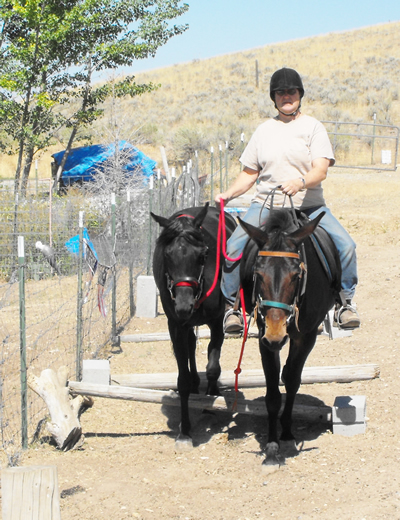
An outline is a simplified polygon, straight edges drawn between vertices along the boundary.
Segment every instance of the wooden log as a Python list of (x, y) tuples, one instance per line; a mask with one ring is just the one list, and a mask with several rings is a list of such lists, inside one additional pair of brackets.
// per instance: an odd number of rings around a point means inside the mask
[[(302, 375), (302, 384), (308, 384), (337, 382), (342, 383), (363, 380), (367, 380), (375, 378), (379, 376), (379, 369), (378, 365), (370, 364), (364, 365), (335, 366), (319, 367), (304, 367)], [(111, 378), (112, 384), (118, 384), (122, 386), (129, 386), (141, 388), (164, 389), (177, 389), (177, 373), (155, 374), (112, 374)], [(259, 370), (243, 370), (239, 376), (239, 386), (243, 388), (265, 387), (265, 377), (262, 369)], [(234, 373), (229, 371), (223, 371), (218, 381), (222, 387), (234, 387), (235, 379)], [(204, 387), (207, 382), (205, 372), (200, 372), (201, 383)], [(283, 385), (282, 380), (279, 384)]]
[[(120, 342), (125, 343), (134, 342), (132, 343), (141, 342), (169, 341), (170, 341), (170, 336), (168, 332), (157, 332), (159, 333), (135, 334), (120, 335)], [(201, 339), (205, 339), (210, 338), (210, 330), (207, 328), (203, 329), (199, 329), (197, 332), (197, 337)], [(250, 337), (258, 337), (258, 329), (254, 328), (250, 328), (248, 335)], [(231, 334), (226, 337), (236, 337), (239, 335), (234, 335)]]
[[(179, 394), (171, 390), (167, 391), (109, 385), (99, 385), (81, 382), (69, 381), (69, 389), (72, 394), (83, 395), (97, 397), (128, 400), (146, 402), (172, 406), (180, 406), (180, 399)], [(192, 408), (223, 411), (225, 412), (251, 414), (266, 416), (267, 414), (264, 399), (251, 401), (243, 399), (239, 399), (235, 402), (235, 395), (226, 395), (218, 397), (194, 394), (190, 394), (189, 405)], [(332, 415), (331, 407), (325, 406), (313, 406), (295, 405), (293, 411), (293, 417), (300, 416), (306, 417), (308, 421), (326, 422), (330, 422)]]
[(61, 520), (57, 473), (57, 466), (29, 466), (27, 467), (16, 467), (3, 469), (1, 474), (2, 496), (2, 520)]
[(71, 400), (67, 385), (68, 369), (64, 366), (59, 368), (57, 373), (51, 369), (43, 370), (39, 378), (32, 374), (28, 374), (28, 386), (40, 396), (45, 402), (49, 411), (51, 420), (47, 425), (48, 430), (55, 440), (58, 447), (64, 451), (69, 450), (83, 443), (83, 438), (82, 431), (79, 420), (79, 414), (82, 407), (88, 407), (93, 404), (81, 397)]

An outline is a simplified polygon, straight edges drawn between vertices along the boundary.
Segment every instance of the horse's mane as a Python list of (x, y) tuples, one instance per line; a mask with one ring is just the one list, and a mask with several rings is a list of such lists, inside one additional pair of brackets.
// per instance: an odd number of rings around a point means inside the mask
[(184, 217), (182, 218), (178, 218), (172, 221), (171, 224), (164, 228), (157, 240), (158, 245), (164, 247), (166, 246), (175, 239), (179, 237), (185, 239), (189, 244), (200, 247), (204, 245), (204, 241), (203, 236), (199, 228), (196, 228), (192, 226), (188, 227), (187, 225), (188, 217)]
[(263, 230), (269, 235), (270, 241), (270, 245), (271, 249), (281, 249), (286, 238), (286, 234), (294, 230), (295, 226), (293, 220), (293, 216), (289, 209), (277, 209), (271, 211), (265, 225), (263, 226)]

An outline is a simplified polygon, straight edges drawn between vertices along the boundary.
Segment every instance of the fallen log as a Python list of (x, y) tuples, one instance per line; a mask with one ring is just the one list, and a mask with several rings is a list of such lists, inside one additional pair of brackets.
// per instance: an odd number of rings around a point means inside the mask
[(44, 400), (50, 414), (51, 422), (47, 423), (47, 429), (56, 441), (58, 448), (64, 451), (70, 450), (83, 442), (82, 429), (79, 420), (80, 411), (84, 407), (86, 408), (92, 406), (92, 401), (79, 396), (72, 400), (71, 399), (67, 385), (68, 371), (67, 367), (63, 366), (58, 369), (57, 373), (51, 369), (46, 369), (42, 371), (39, 378), (30, 372), (27, 379), (28, 386)]
[[(172, 390), (166, 391), (111, 385), (98, 385), (91, 383), (86, 383), (73, 381), (69, 381), (68, 385), (70, 392), (74, 395), (82, 395), (96, 397), (127, 400), (146, 402), (170, 406), (180, 406), (180, 395)], [(240, 413), (267, 416), (264, 399), (249, 401), (251, 400), (239, 399), (235, 401), (235, 395), (226, 395), (217, 397), (195, 394), (191, 394), (189, 400), (189, 406), (193, 408), (227, 412), (234, 413)], [(295, 405), (293, 409), (293, 417), (306, 417), (308, 421), (321, 422), (331, 422), (332, 418), (332, 408), (324, 405), (318, 406)]]
[[(119, 338), (122, 343), (127, 343), (134, 342), (132, 343), (143, 342), (168, 341), (170, 341), (170, 337), (169, 332), (159, 332), (155, 333), (137, 334), (133, 334), (121, 335)], [(203, 329), (199, 329), (196, 334), (198, 338), (206, 338), (204, 339), (210, 338), (210, 331), (208, 327)], [(248, 333), (248, 337), (258, 337), (258, 329), (254, 327), (250, 328)], [(238, 337), (238, 334), (227, 334), (226, 337)]]
[[(361, 380), (366, 380), (373, 379), (379, 376), (380, 371), (378, 365), (372, 364), (367, 364), (363, 365), (334, 366), (320, 367), (304, 367), (302, 375), (302, 384), (328, 383), (332, 382), (345, 383)], [(156, 373), (154, 374), (112, 374), (111, 379), (112, 384), (130, 387), (157, 389), (177, 389), (177, 373)], [(239, 376), (239, 386), (243, 388), (265, 387), (265, 378), (263, 370), (259, 370), (242, 370)], [(235, 376), (233, 372), (227, 371), (223, 371), (219, 379), (220, 386), (225, 387), (234, 387), (235, 381)], [(205, 372), (200, 372), (201, 384), (206, 385), (207, 381)], [(282, 380), (279, 384), (283, 385)]]

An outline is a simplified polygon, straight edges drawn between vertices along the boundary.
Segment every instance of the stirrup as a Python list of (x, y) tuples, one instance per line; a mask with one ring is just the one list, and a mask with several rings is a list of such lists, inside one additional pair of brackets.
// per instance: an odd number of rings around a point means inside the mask
[[(355, 306), (355, 305), (350, 304), (346, 303), (346, 305), (343, 305), (335, 312), (335, 316), (338, 328), (343, 329), (351, 329), (358, 328), (360, 325), (360, 320), (359, 315)], [(358, 322), (356, 325), (352, 325), (348, 326), (346, 323), (342, 323), (340, 317), (341, 319), (341, 315), (347, 310), (349, 310), (354, 313), (357, 318)]]
[[(223, 321), (223, 327), (224, 333), (233, 334), (243, 334), (243, 333), (245, 326), (244, 319), (241, 312), (237, 310), (234, 310), (234, 308), (229, 308), (225, 313)], [(238, 317), (240, 321), (240, 324), (241, 330), (239, 331), (226, 332), (226, 323), (228, 319), (231, 315), (234, 315)]]

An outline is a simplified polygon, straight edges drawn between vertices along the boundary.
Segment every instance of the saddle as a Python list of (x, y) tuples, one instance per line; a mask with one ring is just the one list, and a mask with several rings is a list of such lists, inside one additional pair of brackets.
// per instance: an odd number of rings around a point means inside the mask
[[(336, 247), (332, 239), (325, 229), (318, 225), (313, 234), (310, 236), (311, 242), (323, 268), (327, 275), (332, 288), (339, 294), (341, 291), (341, 267), (339, 255)], [(304, 224), (310, 220), (308, 216), (296, 209), (296, 215), (299, 223)]]

